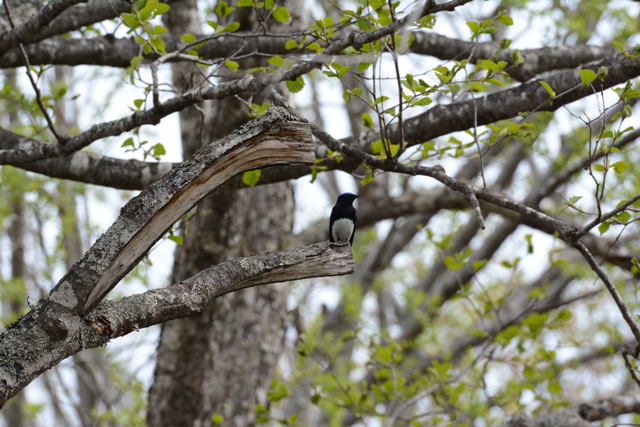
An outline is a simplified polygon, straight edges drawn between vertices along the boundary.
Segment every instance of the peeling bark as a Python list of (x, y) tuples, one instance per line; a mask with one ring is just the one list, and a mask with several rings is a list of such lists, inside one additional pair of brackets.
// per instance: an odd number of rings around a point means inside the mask
[(0, 336), (0, 405), (41, 373), (72, 353), (67, 351), (72, 342), (80, 349), (94, 347), (104, 343), (98, 335), (84, 334), (81, 321), (136, 264), (169, 227), (202, 198), (232, 176), (244, 171), (276, 164), (312, 163), (314, 159), (308, 125), (295, 120), (284, 110), (276, 108), (214, 144), (204, 147), (189, 160), (170, 172), (160, 181), (153, 184), (123, 207), (120, 216), (109, 229), (60, 281), (47, 298), (41, 300), (35, 308)]
[[(0, 406), (4, 404), (40, 374), (66, 358), (80, 351), (105, 345), (111, 340), (140, 329), (179, 318), (200, 315), (210, 302), (222, 295), (244, 288), (270, 283), (322, 276), (349, 274), (354, 271), (353, 258), (349, 246), (323, 243), (286, 252), (265, 254), (247, 258), (235, 259), (207, 269), (188, 279), (163, 289), (158, 289), (118, 300), (104, 300), (85, 318), (68, 313), (54, 319), (42, 302), (26, 316), (8, 328), (6, 332), (0, 335)], [(62, 339), (52, 335), (48, 326), (53, 322), (66, 325), (70, 332)]]

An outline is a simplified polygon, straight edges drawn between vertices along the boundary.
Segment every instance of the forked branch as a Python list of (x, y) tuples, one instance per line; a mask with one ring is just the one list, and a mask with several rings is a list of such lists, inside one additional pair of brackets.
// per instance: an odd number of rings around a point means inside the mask
[[(161, 291), (153, 291), (145, 297), (148, 304), (142, 307), (123, 305), (129, 312), (121, 328), (115, 327), (115, 317), (108, 324), (113, 333), (97, 334), (88, 330), (85, 324), (86, 317), (166, 232), (179, 219), (204, 197), (233, 177), (246, 171), (277, 165), (298, 164), (313, 164), (315, 159), (309, 124), (293, 116), (284, 109), (275, 107), (266, 114), (227, 136), (201, 149), (190, 159), (165, 174), (162, 179), (150, 185), (122, 208), (118, 219), (95, 243), (85, 256), (70, 269), (46, 298), (42, 299), (35, 308), (0, 335), (0, 406), (40, 374), (75, 352), (104, 343), (106, 338), (121, 335), (125, 327), (134, 328), (167, 320), (176, 302), (170, 297), (187, 282), (177, 285), (164, 297), (172, 301), (170, 306), (150, 304), (152, 299), (157, 302)], [(227, 277), (234, 280), (223, 286), (224, 293), (243, 287), (264, 283), (323, 275), (331, 275), (338, 271), (335, 266), (308, 268), (301, 274), (273, 275), (281, 267), (298, 264), (304, 255), (289, 254), (279, 259), (277, 266), (271, 258), (255, 265), (248, 271)], [(215, 277), (204, 275), (193, 282), (193, 291), (201, 297), (203, 304), (218, 295), (215, 287), (205, 292), (202, 280), (218, 281)], [(193, 297), (189, 299), (187, 294), (180, 294), (181, 300), (193, 315), (197, 311)], [(136, 317), (132, 312), (145, 311), (145, 315)], [(239, 260), (241, 267), (251, 265)], [(100, 318), (93, 316), (94, 324)]]

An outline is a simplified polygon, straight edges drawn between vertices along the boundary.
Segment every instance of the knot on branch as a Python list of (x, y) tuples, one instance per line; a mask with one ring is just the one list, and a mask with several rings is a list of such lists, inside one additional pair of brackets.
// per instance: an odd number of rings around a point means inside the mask
[(113, 333), (110, 327), (108, 320), (101, 316), (99, 316), (94, 320), (86, 320), (87, 325), (96, 330), (99, 335), (106, 337), (110, 337)]

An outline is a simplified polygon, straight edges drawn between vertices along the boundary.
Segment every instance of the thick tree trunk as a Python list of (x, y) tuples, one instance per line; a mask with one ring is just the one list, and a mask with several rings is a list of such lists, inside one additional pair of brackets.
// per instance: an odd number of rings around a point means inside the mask
[[(163, 326), (157, 357), (154, 383), (150, 390), (148, 426), (209, 426), (213, 414), (223, 414), (226, 425), (241, 426), (254, 425), (256, 417), (254, 408), (257, 403), (265, 404), (266, 392), (283, 345), (288, 285), (283, 283), (248, 289), (219, 298), (202, 316), (168, 323)], [(286, 249), (286, 236), (292, 232), (294, 204), (293, 191), (291, 183), (281, 183), (257, 188), (232, 191), (223, 190), (211, 195), (201, 202), (189, 223), (183, 246), (177, 250), (172, 280), (176, 282), (210, 266), (235, 257)], [(218, 138), (238, 127), (248, 119), (242, 104), (231, 98), (210, 104), (215, 126), (206, 126), (205, 140)], [(199, 144), (202, 113), (185, 110), (180, 114), (184, 156)], [(200, 24), (185, 18), (197, 19), (195, 2), (190, 0), (181, 4), (190, 11), (178, 9), (176, 4), (168, 14), (165, 22), (172, 33), (181, 34)], [(183, 85), (187, 78), (187, 70), (173, 66), (175, 86)]]

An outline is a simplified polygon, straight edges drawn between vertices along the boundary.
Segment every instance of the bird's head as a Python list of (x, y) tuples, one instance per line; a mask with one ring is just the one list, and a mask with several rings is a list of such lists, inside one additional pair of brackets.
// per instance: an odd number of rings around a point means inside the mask
[(346, 206), (351, 206), (354, 200), (362, 196), (350, 193), (342, 193), (337, 199), (337, 205)]

